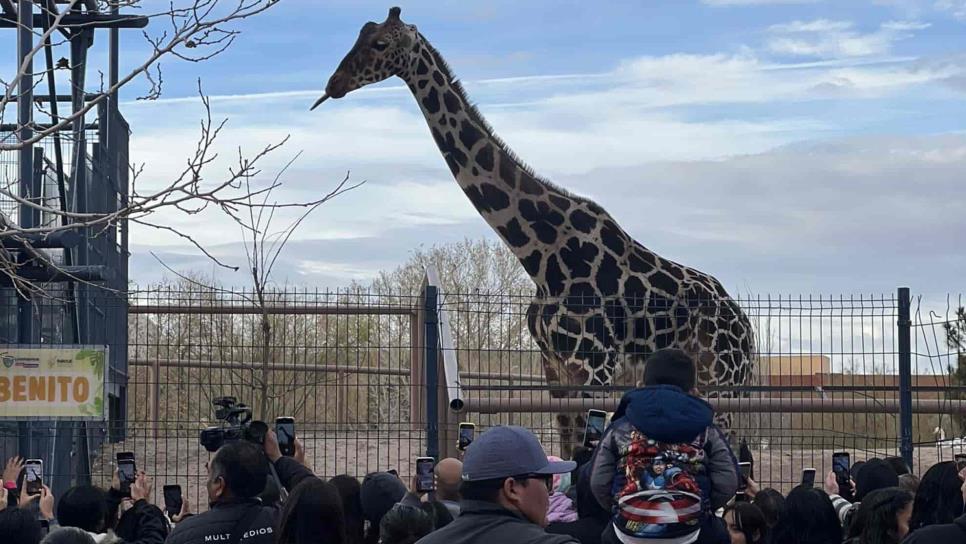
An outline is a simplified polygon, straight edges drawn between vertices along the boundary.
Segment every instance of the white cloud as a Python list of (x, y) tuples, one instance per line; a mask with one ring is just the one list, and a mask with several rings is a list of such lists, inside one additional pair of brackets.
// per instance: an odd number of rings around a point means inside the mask
[(824, 0), (701, 0), (703, 4), (714, 6), (742, 6), (765, 5), (777, 5), (800, 4), (809, 4), (822, 2)]
[(811, 21), (794, 21), (769, 27), (770, 36), (766, 41), (766, 48), (771, 52), (784, 55), (828, 58), (859, 57), (889, 54), (894, 43), (912, 37), (912, 31), (928, 28), (930, 24), (914, 21), (889, 21), (882, 24), (876, 31), (863, 33), (856, 30), (851, 22), (819, 19)]
[(955, 19), (966, 21), (966, 0), (937, 0), (934, 5), (936, 9), (942, 11), (950, 13)]

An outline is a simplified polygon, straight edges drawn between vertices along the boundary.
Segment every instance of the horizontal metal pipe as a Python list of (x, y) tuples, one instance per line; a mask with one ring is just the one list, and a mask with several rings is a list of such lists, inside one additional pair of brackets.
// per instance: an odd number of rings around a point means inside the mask
[[(716, 411), (739, 413), (899, 413), (899, 399), (802, 399), (780, 398), (728, 399), (708, 399)], [(506, 399), (484, 398), (480, 399), (464, 398), (463, 411), (480, 413), (583, 412), (590, 409), (615, 410), (619, 402), (618, 398), (542, 399), (532, 399), (518, 398)], [(914, 399), (912, 406), (912, 412), (926, 414), (966, 414), (966, 400)]]
[[(264, 309), (266, 313), (272, 315), (411, 315), (415, 314), (415, 309), (407, 307), (391, 306), (341, 305), (312, 306), (302, 305), (272, 305)], [(179, 314), (212, 315), (237, 314), (258, 315), (263, 312), (262, 308), (254, 305), (233, 305), (227, 304), (223, 306), (181, 305), (170, 305), (132, 304), (127, 311), (131, 314)]]
[[(68, 28), (145, 28), (149, 22), (149, 18), (145, 16), (132, 15), (89, 13), (63, 15), (57, 27)], [(2, 14), (0, 18), (0, 28), (18, 28), (17, 20), (12, 14)], [(44, 28), (46, 15), (34, 14), (32, 22), (34, 28)]]
[[(134, 358), (128, 361), (128, 365), (151, 367), (155, 366), (179, 368), (217, 369), (240, 370), (252, 370), (260, 367), (261, 363), (251, 362), (160, 359), (162, 360)], [(270, 364), (270, 370), (277, 371), (330, 372), (344, 372), (358, 374), (409, 376), (409, 368), (379, 368), (344, 365), (316, 365), (283, 363), (283, 364)]]

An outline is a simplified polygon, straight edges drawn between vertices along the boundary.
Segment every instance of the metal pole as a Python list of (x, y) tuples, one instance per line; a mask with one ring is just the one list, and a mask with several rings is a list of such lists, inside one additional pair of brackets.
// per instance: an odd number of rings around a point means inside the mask
[(900, 453), (909, 467), (913, 466), (912, 411), (911, 346), (910, 289), (906, 287), (899, 287), (898, 292), (898, 317), (897, 328), (898, 342), (899, 394)]
[[(32, 125), (33, 97), (33, 59), (23, 64), (32, 48), (32, 26), (33, 4), (31, 0), (18, 0), (18, 29), (17, 68), (23, 70), (18, 89), (18, 125), (19, 139), (22, 143), (33, 137)], [(33, 318), (32, 301), (28, 293), (23, 293), (18, 296), (17, 312), (18, 342), (24, 344), (33, 343)], [(19, 150), (19, 194), (23, 197), (35, 196), (29, 194), (33, 178), (33, 158), (31, 145), (23, 145)], [(30, 423), (20, 422), (18, 426), (19, 447), (21, 455), (31, 456), (30, 439)], [(34, 215), (30, 207), (21, 204), (18, 211), (18, 222), (23, 227), (33, 227), (32, 220)], [(25, 253), (21, 252), (20, 262), (23, 262)]]
[(435, 459), (439, 460), (438, 413), (438, 375), (439, 333), (437, 316), (438, 290), (435, 285), (426, 285), (424, 292), (425, 323), (424, 323), (426, 387), (424, 392), (426, 405), (426, 455)]

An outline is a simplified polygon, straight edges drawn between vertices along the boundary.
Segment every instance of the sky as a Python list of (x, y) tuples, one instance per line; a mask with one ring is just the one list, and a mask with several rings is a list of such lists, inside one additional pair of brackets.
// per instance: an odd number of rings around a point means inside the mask
[[(893, 293), (901, 284), (933, 300), (964, 291), (966, 228), (966, 0), (887, 1), (693, 0), (588, 2), (536, 0), (402, 2), (402, 20), (415, 26), (445, 57), (496, 132), (539, 174), (602, 205), (642, 244), (668, 258), (717, 276), (732, 293)], [(216, 119), (228, 119), (216, 145), (220, 153), (205, 180), (221, 179), (241, 147), (247, 154), (288, 137), (286, 144), (265, 159), (255, 185), (264, 186), (296, 155), (275, 195), (280, 201), (310, 201), (331, 190), (345, 175), (362, 186), (320, 207), (302, 224), (284, 250), (272, 275), (277, 284), (337, 288), (402, 264), (414, 249), (470, 238), (495, 237), (454, 182), (427, 129), (417, 105), (400, 80), (389, 80), (307, 111), (366, 21), (384, 21), (389, 4), (360, 0), (282, 0), (265, 13), (236, 25), (241, 32), (231, 49), (205, 63), (163, 61), (163, 96), (155, 101), (136, 101), (147, 86), (139, 79), (123, 90), (121, 110), (131, 126), (131, 156), (145, 168), (138, 182), (143, 192), (164, 184), (179, 174), (198, 137), (202, 110), (197, 91), (199, 77)], [(219, 268), (196, 249), (167, 233), (135, 226), (131, 238), (131, 278), (143, 286), (171, 274), (164, 268), (213, 274), (226, 285), (250, 286), (241, 231), (221, 212), (210, 210), (197, 215), (167, 214), (152, 218), (188, 232), (221, 260), (242, 267), (238, 273)], [(122, 32), (122, 73), (143, 61), (147, 46), (138, 31)], [(160, 34), (164, 25), (156, 20), (146, 30)], [(13, 58), (0, 64), (6, 74)]]

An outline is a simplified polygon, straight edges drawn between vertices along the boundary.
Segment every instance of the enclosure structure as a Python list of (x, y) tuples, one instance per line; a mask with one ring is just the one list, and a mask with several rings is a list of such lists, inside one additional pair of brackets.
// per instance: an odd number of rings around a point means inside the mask
[[(261, 307), (253, 293), (185, 285), (129, 292), (129, 395), (127, 435), (123, 441), (105, 445), (93, 461), (95, 481), (108, 483), (114, 451), (134, 451), (140, 464), (160, 482), (180, 484), (196, 504), (203, 504), (206, 452), (199, 444), (199, 430), (215, 423), (211, 400), (228, 394), (252, 406), (258, 416), (270, 422), (279, 415), (296, 417), (296, 433), (306, 445), (308, 462), (320, 476), (394, 469), (407, 476), (417, 455), (456, 456), (456, 428), (461, 421), (475, 422), (478, 433), (495, 424), (518, 424), (532, 428), (552, 454), (562, 449), (554, 415), (562, 410), (612, 409), (621, 393), (634, 385), (635, 369), (620, 383), (607, 388), (570, 387), (581, 394), (569, 399), (554, 399), (525, 322), (531, 294), (445, 292), (438, 277), (430, 272), (421, 292), (390, 293), (356, 289), (333, 291), (275, 290)], [(747, 297), (738, 301), (754, 323), (758, 362), (755, 380), (732, 399), (710, 400), (718, 409), (732, 412), (735, 440), (745, 441), (754, 456), (756, 477), (763, 484), (789, 489), (805, 466), (828, 469), (832, 451), (850, 450), (854, 461), (875, 455), (906, 455), (918, 471), (961, 450), (962, 388), (947, 371), (959, 355), (943, 343), (943, 325), (956, 317), (928, 313), (921, 301), (900, 290), (894, 295), (839, 297)], [(710, 398), (721, 391), (704, 390)]]
[[(45, 458), (45, 478), (58, 493), (75, 481), (89, 480), (90, 454), (104, 439), (123, 440), (127, 407), (126, 300), (122, 293), (127, 289), (128, 232), (124, 223), (90, 228), (73, 228), (64, 213), (50, 213), (37, 207), (69, 213), (111, 213), (128, 203), (128, 126), (118, 110), (117, 95), (84, 92), (87, 88), (101, 85), (102, 81), (88, 82), (97, 75), (88, 73), (88, 51), (97, 35), (108, 39), (108, 86), (118, 83), (119, 28), (144, 28), (147, 17), (120, 14), (116, 5), (109, 13), (99, 12), (99, 3), (92, 0), (72, 3), (52, 32), (47, 32), (60, 14), (57, 1), (0, 1), (0, 28), (17, 34), (16, 67), (21, 67), (19, 83), (9, 102), (17, 107), (17, 123), (0, 125), (0, 142), (12, 150), (0, 152), (0, 180), (7, 191), (23, 199), (0, 198), (0, 219), (3, 223), (2, 249), (16, 256), (17, 268), (6, 271), (0, 280), (0, 343), (8, 346), (53, 346), (61, 344), (109, 346), (106, 421), (35, 420), (0, 423), (0, 443), (5, 451)], [(70, 58), (53, 63), (54, 42), (65, 38), (70, 45)], [(12, 233), (11, 225), (57, 232), (35, 236)], [(70, 72), (68, 89), (57, 89), (57, 69)], [(67, 123), (61, 123), (94, 102), (97, 107)], [(35, 62), (29, 53), (35, 49), (43, 52), (44, 63)], [(32, 144), (23, 144), (46, 130), (48, 134)], [(15, 285), (14, 277), (30, 283), (31, 288)], [(46, 35), (44, 42), (36, 42), (36, 36)], [(62, 124), (62, 130), (48, 130)]]

